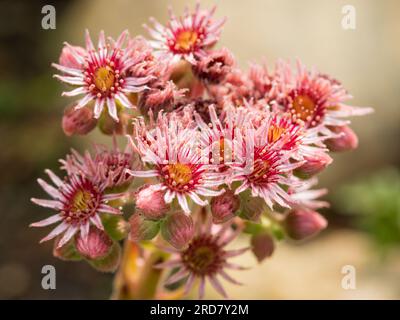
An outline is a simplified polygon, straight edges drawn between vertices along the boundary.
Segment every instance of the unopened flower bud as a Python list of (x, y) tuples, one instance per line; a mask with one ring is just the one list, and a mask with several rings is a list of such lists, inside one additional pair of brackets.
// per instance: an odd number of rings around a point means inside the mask
[(54, 243), (53, 254), (55, 257), (65, 261), (78, 261), (82, 259), (81, 255), (78, 253), (76, 249), (74, 244), (74, 240), (72, 239), (69, 241), (64, 245), (60, 247), (58, 246), (60, 239), (61, 241), (62, 236), (59, 236)]
[(154, 238), (158, 234), (160, 227), (159, 222), (145, 219), (141, 213), (136, 213), (132, 215), (129, 221), (130, 225), (129, 240), (133, 242), (138, 242), (144, 240), (150, 240)]
[(146, 218), (155, 220), (158, 219), (163, 218), (170, 208), (169, 204), (166, 203), (164, 199), (165, 192), (153, 185), (146, 185), (141, 188), (136, 192), (135, 197), (136, 208), (140, 210)]
[(266, 232), (262, 232), (256, 234), (251, 237), (251, 248), (253, 253), (257, 259), (259, 263), (273, 254), (275, 246), (274, 243), (273, 239), (270, 234)]
[(96, 127), (97, 121), (93, 116), (93, 111), (88, 107), (84, 107), (76, 110), (74, 105), (73, 105), (66, 108), (62, 120), (62, 127), (65, 134), (69, 136), (76, 134), (80, 135), (84, 135), (88, 133)]
[[(76, 56), (78, 56), (82, 57), (86, 56), (86, 51), (84, 48), (77, 46), (64, 46), (61, 53), (59, 60), (59, 64), (66, 67), (78, 69), (81, 68), (81, 64), (79, 62), (76, 58)], [(71, 52), (75, 51), (75, 55)]]
[(302, 240), (314, 236), (327, 227), (327, 222), (325, 218), (321, 215), (318, 212), (306, 209), (301, 209), (297, 210), (292, 210), (288, 215), (285, 220), (284, 225), (286, 232), (290, 238), (297, 240)]
[(236, 211), (240, 208), (240, 200), (238, 196), (234, 194), (234, 192), (230, 190), (226, 190), (224, 193), (216, 197), (212, 198), (211, 203), (211, 210), (213, 223), (217, 224), (226, 222), (235, 216)]
[(266, 209), (265, 201), (262, 198), (258, 197), (252, 197), (251, 194), (252, 193), (244, 192), (240, 194), (240, 216), (245, 219), (247, 219), (253, 221), (258, 221), (261, 215)]
[(358, 146), (358, 138), (354, 131), (349, 127), (347, 126), (338, 126), (330, 129), (336, 133), (341, 134), (341, 136), (336, 138), (328, 139), (325, 142), (330, 151), (337, 152), (341, 152), (353, 150), (357, 148)]
[(119, 134), (117, 135), (125, 134), (129, 129), (129, 122), (131, 122), (131, 120), (128, 115), (123, 111), (125, 110), (119, 110), (117, 107), (118, 111), (118, 113), (117, 111), (119, 121), (117, 122), (107, 113), (109, 112), (103, 112), (100, 117), (98, 121), (98, 126), (100, 130), (103, 134), (108, 135)]
[(129, 223), (123, 218), (121, 216), (117, 215), (107, 214), (103, 214), (102, 217), (102, 223), (107, 234), (114, 240), (119, 241), (125, 239), (129, 231), (130, 227)]
[(213, 84), (217, 84), (224, 80), (226, 76), (231, 70), (231, 69), (234, 64), (234, 60), (233, 56), (230, 51), (223, 47), (222, 49), (209, 52), (205, 57), (200, 58), (196, 64), (192, 66), (193, 71), (196, 76), (202, 81)]
[(188, 216), (181, 212), (170, 214), (167, 218), (163, 223), (161, 227), (161, 233), (163, 238), (169, 243), (177, 249), (181, 249), (185, 247), (190, 241), (193, 237), (195, 232), (193, 220), (191, 216)]
[(118, 268), (121, 258), (121, 249), (120, 245), (116, 242), (114, 242), (109, 251), (107, 255), (102, 258), (101, 258), (94, 260), (89, 260), (89, 264), (97, 270), (103, 272), (113, 272)]
[(295, 173), (299, 174), (300, 176), (309, 177), (319, 173), (325, 169), (328, 165), (332, 163), (333, 159), (326, 153), (322, 151), (318, 151), (313, 154), (313, 155), (309, 157), (305, 157), (306, 162), (300, 167), (296, 169), (295, 168)]
[(99, 259), (105, 257), (109, 252), (113, 244), (113, 242), (109, 236), (103, 231), (91, 225), (88, 235), (84, 238), (80, 232), (75, 239), (76, 248), (79, 253), (86, 258), (92, 260)]

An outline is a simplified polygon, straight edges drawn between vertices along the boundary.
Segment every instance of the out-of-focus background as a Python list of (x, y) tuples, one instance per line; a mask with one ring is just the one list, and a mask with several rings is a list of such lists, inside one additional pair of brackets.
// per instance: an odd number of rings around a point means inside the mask
[[(243, 68), (250, 61), (260, 61), (264, 58), (271, 64), (278, 58), (298, 58), (341, 80), (354, 96), (353, 105), (374, 107), (376, 113), (353, 121), (353, 127), (359, 136), (360, 146), (356, 151), (334, 155), (335, 162), (321, 176), (320, 185), (329, 188), (332, 207), (324, 212), (330, 223), (329, 228), (316, 238), (303, 244), (279, 243), (274, 256), (259, 266), (251, 255), (240, 256), (241, 263), (255, 268), (233, 273), (245, 286), (227, 286), (233, 298), (272, 299), (320, 299), (400, 299), (400, 61), (400, 3), (396, 0), (337, 0), (260, 0), (224, 1), (200, 1), (204, 7), (218, 4), (217, 17), (228, 16), (219, 45), (230, 48)], [(94, 36), (103, 28), (112, 37), (127, 28), (131, 34), (145, 34), (142, 25), (151, 15), (164, 22), (167, 18), (167, 3), (171, 3), (176, 13), (181, 12), (185, 4), (194, 5), (194, 1), (129, 0), (33, 1), (0, 1), (0, 281), (0, 298), (57, 299), (107, 299), (111, 291), (112, 275), (100, 274), (84, 263), (63, 262), (52, 257), (51, 243), (39, 245), (38, 240), (50, 230), (29, 229), (28, 224), (46, 216), (49, 212), (30, 203), (29, 197), (44, 195), (36, 183), (45, 168), (57, 169), (57, 161), (73, 146), (80, 150), (91, 141), (103, 139), (97, 131), (84, 138), (64, 137), (60, 124), (63, 109), (70, 101), (60, 97), (63, 86), (53, 78), (50, 63), (57, 60), (64, 41), (82, 46), (84, 29), (88, 27)], [(41, 268), (47, 264), (55, 265), (57, 274), (57, 290), (43, 290), (41, 286)], [(47, 3), (56, 7), (56, 30), (42, 30), (41, 25), (41, 9)], [(342, 6), (351, 4), (356, 9), (356, 30), (342, 29)], [(356, 289), (346, 290), (342, 287), (344, 266), (354, 266), (356, 273)], [(209, 289), (208, 298), (217, 296)]]

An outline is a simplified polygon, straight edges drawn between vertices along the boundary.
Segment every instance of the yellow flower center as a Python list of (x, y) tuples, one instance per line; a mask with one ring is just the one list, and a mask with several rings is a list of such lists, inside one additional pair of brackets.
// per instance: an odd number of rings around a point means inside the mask
[(253, 171), (248, 178), (250, 182), (256, 183), (260, 183), (265, 182), (268, 177), (268, 174), (270, 167), (269, 161), (260, 159), (257, 159), (254, 164), (254, 168)]
[(189, 30), (184, 30), (179, 33), (176, 38), (176, 49), (179, 50), (187, 51), (191, 50), (194, 46), (198, 38), (198, 36), (197, 32)]
[(277, 141), (282, 135), (285, 131), (285, 128), (280, 127), (272, 125), (268, 130), (268, 141), (269, 143), (273, 143)]
[(84, 211), (88, 209), (92, 201), (92, 194), (89, 192), (85, 190), (78, 190), (75, 194), (72, 201), (72, 206), (71, 211), (75, 213)]
[(292, 110), (294, 110), (293, 114), (295, 115), (297, 119), (300, 119), (306, 122), (311, 121), (313, 117), (315, 112), (316, 106), (315, 102), (308, 96), (306, 95), (299, 95), (294, 98), (294, 100), (292, 106)]
[(112, 68), (108, 66), (104, 67), (99, 67), (95, 72), (94, 79), (94, 83), (97, 88), (98, 89), (103, 92), (107, 92), (112, 87), (113, 87), (115, 81), (115, 77), (114, 72)]
[(176, 163), (177, 164), (172, 164), (168, 165), (168, 170), (169, 176), (172, 181), (174, 185), (185, 185), (189, 183), (192, 179), (192, 170), (190, 166), (186, 164)]

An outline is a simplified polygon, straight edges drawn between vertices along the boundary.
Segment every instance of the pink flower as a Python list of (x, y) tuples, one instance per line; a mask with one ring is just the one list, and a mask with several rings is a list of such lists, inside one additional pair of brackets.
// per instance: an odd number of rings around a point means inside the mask
[[(132, 175), (138, 177), (157, 177), (159, 181), (158, 187), (166, 192), (164, 198), (166, 203), (171, 203), (175, 197), (186, 214), (191, 212), (187, 198), (188, 197), (195, 203), (201, 206), (207, 205), (208, 201), (200, 199), (199, 195), (206, 196), (216, 196), (222, 193), (223, 190), (218, 191), (214, 189), (224, 182), (224, 176), (220, 174), (215, 173), (215, 168), (208, 164), (208, 154), (198, 149), (197, 133), (196, 128), (188, 127), (184, 126), (174, 114), (167, 115), (159, 113), (156, 129), (147, 131), (142, 121), (136, 121), (134, 136), (130, 140), (133, 146), (140, 155), (143, 162), (152, 166), (152, 169), (143, 171), (126, 170)], [(140, 133), (145, 131), (145, 137)]]
[[(241, 184), (234, 193), (238, 194), (250, 188), (253, 197), (262, 197), (271, 210), (275, 204), (290, 208), (291, 199), (288, 193), (284, 190), (283, 186), (290, 186), (292, 183), (292, 170), (301, 165), (301, 162), (288, 162), (291, 156), (290, 152), (282, 153), (268, 149), (268, 145), (262, 146), (255, 146), (253, 151), (251, 151), (252, 140), (251, 136), (247, 136), (239, 153), (242, 160), (232, 165), (234, 173), (231, 181), (237, 181)], [(250, 161), (244, 160), (249, 159)]]
[(235, 239), (241, 231), (240, 227), (233, 231), (230, 224), (222, 225), (218, 227), (207, 222), (198, 221), (196, 224), (198, 227), (195, 235), (187, 247), (181, 250), (165, 248), (173, 254), (169, 261), (157, 265), (158, 268), (169, 268), (173, 269), (178, 268), (177, 272), (173, 274), (167, 279), (166, 284), (172, 284), (178, 281), (185, 279), (185, 295), (192, 289), (196, 279), (200, 280), (198, 292), (201, 300), (204, 295), (206, 279), (208, 280), (217, 292), (223, 296), (228, 297), (218, 278), (218, 276), (234, 284), (240, 284), (226, 273), (225, 269), (237, 269), (242, 270), (243, 268), (227, 261), (229, 258), (237, 256), (248, 250), (248, 248), (233, 250), (226, 250), (225, 246)]
[(339, 82), (319, 73), (314, 69), (310, 71), (298, 60), (296, 74), (291, 68), (290, 63), (281, 62), (277, 70), (279, 74), (280, 88), (281, 103), (286, 111), (291, 113), (293, 121), (297, 123), (302, 123), (308, 128), (319, 127), (321, 132), (327, 135), (331, 134), (327, 126), (340, 126), (350, 123), (346, 118), (350, 116), (364, 115), (373, 112), (372, 108), (361, 108), (347, 105), (345, 101), (351, 98), (351, 97)]
[(95, 101), (94, 110), (94, 117), (99, 118), (106, 103), (109, 114), (115, 121), (119, 121), (116, 101), (126, 108), (131, 108), (133, 107), (128, 98), (129, 94), (143, 91), (146, 87), (146, 83), (153, 79), (153, 76), (149, 75), (138, 78), (134, 77), (129, 74), (129, 69), (141, 62), (144, 54), (138, 51), (134, 51), (128, 47), (124, 48), (123, 44), (127, 35), (125, 30), (116, 41), (111, 40), (106, 42), (104, 31), (100, 32), (98, 46), (97, 50), (93, 44), (88, 31), (86, 33), (86, 48), (85, 52), (67, 44), (68, 52), (78, 63), (71, 66), (67, 66), (53, 63), (54, 67), (63, 73), (54, 76), (60, 80), (77, 88), (68, 92), (63, 92), (63, 95), (70, 96), (85, 95), (82, 99), (77, 102), (76, 108), (78, 109), (83, 107), (91, 101)]
[(91, 224), (101, 230), (104, 230), (99, 213), (121, 214), (120, 210), (107, 205), (108, 201), (120, 198), (122, 194), (105, 194), (104, 191), (107, 185), (104, 181), (92, 180), (84, 175), (71, 172), (62, 180), (50, 170), (45, 170), (55, 186), (52, 186), (43, 180), (38, 178), (38, 182), (42, 187), (52, 198), (51, 200), (32, 198), (31, 201), (38, 205), (56, 210), (58, 213), (38, 222), (30, 224), (33, 227), (42, 227), (61, 222), (53, 231), (39, 242), (47, 241), (52, 239), (63, 233), (62, 239), (58, 242), (58, 247), (62, 247), (66, 243), (78, 232), (80, 231), (83, 238), (87, 237)]
[(215, 11), (216, 7), (209, 10), (200, 10), (200, 4), (197, 3), (195, 10), (192, 14), (186, 7), (183, 17), (176, 17), (171, 10), (169, 11), (170, 19), (166, 27), (162, 25), (153, 18), (150, 20), (154, 26), (154, 30), (145, 25), (145, 27), (154, 40), (150, 42), (154, 49), (158, 51), (164, 56), (169, 57), (175, 63), (181, 59), (185, 59), (192, 64), (196, 64), (196, 57), (203, 56), (207, 53), (205, 52), (218, 41), (222, 26), (226, 19), (215, 21), (212, 17)]

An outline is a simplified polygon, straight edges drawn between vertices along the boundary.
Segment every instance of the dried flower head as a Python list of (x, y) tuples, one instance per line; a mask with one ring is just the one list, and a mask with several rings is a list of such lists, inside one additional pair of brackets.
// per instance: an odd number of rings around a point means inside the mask
[(207, 84), (217, 84), (223, 81), (229, 73), (235, 62), (232, 54), (227, 48), (221, 48), (223, 49), (208, 52), (206, 56), (199, 58), (197, 63), (194, 65), (192, 67), (194, 74), (202, 81)]
[(134, 178), (125, 171), (128, 169), (136, 169), (141, 168), (137, 156), (128, 144), (123, 152), (120, 150), (114, 140), (114, 146), (110, 148), (97, 144), (94, 145), (94, 151), (93, 155), (87, 150), (84, 155), (79, 154), (76, 150), (71, 149), (71, 154), (67, 155), (66, 160), (60, 160), (64, 167), (61, 167), (69, 172), (76, 172), (74, 173), (84, 172), (86, 176), (91, 177), (96, 180), (105, 183), (107, 190), (114, 190), (123, 191), (129, 186), (133, 179)]

